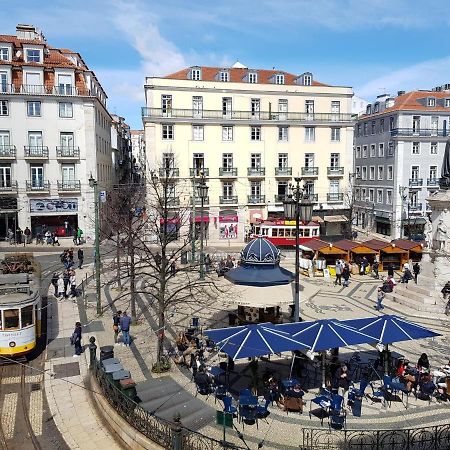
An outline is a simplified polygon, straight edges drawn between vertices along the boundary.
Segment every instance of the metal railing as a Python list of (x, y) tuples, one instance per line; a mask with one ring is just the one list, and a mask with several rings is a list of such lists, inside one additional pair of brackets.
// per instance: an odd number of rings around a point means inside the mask
[[(201, 198), (197, 197), (195, 197), (195, 201), (195, 205), (201, 205)], [(204, 199), (204, 205), (208, 205), (209, 203), (209, 196), (206, 196)], [(192, 196), (191, 199), (191, 205), (194, 199)]]
[(343, 193), (327, 193), (327, 201), (330, 202), (342, 202), (343, 200)]
[(25, 157), (42, 158), (48, 158), (49, 154), (49, 151), (47, 146), (24, 146), (25, 156)]
[(16, 149), (15, 145), (0, 145), (0, 158), (15, 159), (16, 157)]
[(238, 174), (238, 169), (236, 168), (223, 167), (219, 168), (219, 176), (232, 177), (236, 177)]
[(340, 176), (344, 175), (344, 167), (339, 167), (335, 166), (337, 167), (327, 167), (327, 175), (330, 176)]
[(418, 203), (414, 204), (410, 204), (409, 206), (409, 210), (412, 211), (421, 211), (422, 209), (422, 203)]
[(80, 152), (79, 147), (69, 146), (57, 146), (56, 149), (57, 154), (57, 158), (79, 158), (80, 156)]
[(190, 176), (193, 177), (209, 176), (209, 168), (190, 168)]
[(159, 176), (162, 177), (179, 177), (179, 168), (159, 168)]
[(59, 191), (80, 191), (81, 189), (81, 184), (79, 180), (58, 180), (57, 183), (57, 187)]
[(80, 90), (74, 86), (66, 85), (68, 86), (56, 86), (36, 85), (32, 85), (24, 84), (17, 86), (13, 84), (0, 84), (0, 93), (15, 94), (40, 95), (58, 95), (67, 96), (84, 95), (88, 95), (86, 91)]
[(237, 204), (238, 202), (238, 196), (219, 196), (219, 203), (222, 204)]
[(422, 186), (423, 184), (423, 179), (421, 178), (413, 178), (409, 179), (409, 185), (412, 186)]
[(427, 178), (427, 185), (430, 186), (439, 186), (439, 179), (437, 178)]
[(301, 171), (302, 176), (318, 176), (319, 170), (319, 168), (317, 167), (303, 167), (302, 166)]
[(17, 193), (18, 191), (18, 184), (17, 180), (13, 181), (9, 182), (11, 183), (0, 183), (0, 192), (4, 194), (9, 192), (12, 193)]
[(449, 136), (449, 130), (445, 129), (424, 129), (402, 128), (395, 128), (390, 131), (391, 136), (416, 137), (430, 137), (434, 136), (439, 137), (444, 137)]
[(275, 176), (292, 176), (292, 167), (276, 167), (275, 170)]
[(142, 117), (150, 119), (170, 118), (179, 119), (214, 119), (260, 121), (277, 121), (282, 122), (286, 121), (315, 122), (352, 122), (352, 114), (326, 113), (285, 112), (261, 111), (257, 113), (250, 111), (225, 111), (221, 109), (215, 110), (202, 110), (201, 112), (191, 109), (174, 109), (164, 108), (142, 107)]
[(306, 194), (307, 198), (314, 203), (317, 203), (318, 201), (318, 194), (316, 193), (314, 194)]
[(265, 167), (248, 167), (247, 170), (247, 175), (250, 176), (257, 176), (257, 177), (261, 176), (265, 176)]
[(275, 194), (274, 199), (275, 202), (280, 203), (281, 201), (281, 203), (285, 201), (287, 197), (287, 195), (285, 194)]
[(40, 182), (32, 181), (26, 181), (26, 190), (29, 191), (49, 191), (50, 187), (50, 182), (48, 181), (38, 181)]
[(265, 195), (248, 195), (248, 203), (250, 204), (254, 204), (265, 203)]

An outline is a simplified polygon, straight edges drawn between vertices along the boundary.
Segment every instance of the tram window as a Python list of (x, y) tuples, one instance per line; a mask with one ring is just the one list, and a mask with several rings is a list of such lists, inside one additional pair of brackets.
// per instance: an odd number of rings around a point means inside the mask
[(303, 237), (304, 235), (304, 230), (305, 229), (301, 228), (299, 230), (299, 237)]
[(4, 318), (5, 324), (4, 328), (7, 329), (15, 329), (19, 328), (19, 309), (10, 309), (8, 310), (4, 310)]
[(309, 237), (310, 235), (310, 229), (305, 229), (304, 231), (304, 235), (305, 237)]
[(318, 236), (318, 229), (314, 228), (313, 230), (312, 228), (312, 236)]
[(272, 237), (277, 237), (278, 235), (278, 229), (274, 228), (272, 230)]
[(25, 327), (29, 326), (33, 324), (33, 306), (31, 305), (25, 307), (21, 309), (21, 318), (22, 328)]
[(296, 236), (296, 229), (295, 228), (291, 230), (291, 234), (293, 238), (294, 237)]
[(278, 231), (278, 235), (281, 237), (284, 237), (284, 229), (280, 228)]
[(255, 227), (254, 230), (254, 234), (259, 235), (260, 233), (260, 227)]
[(262, 235), (264, 236), (268, 235), (268, 230), (267, 228), (263, 228), (262, 231)]
[(289, 229), (285, 229), (285, 237), (290, 237), (291, 235), (291, 230)]

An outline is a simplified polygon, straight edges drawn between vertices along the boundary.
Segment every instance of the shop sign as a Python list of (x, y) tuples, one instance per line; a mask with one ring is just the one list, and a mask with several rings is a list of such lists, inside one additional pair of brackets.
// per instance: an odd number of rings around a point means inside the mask
[(30, 199), (30, 212), (33, 213), (45, 214), (48, 213), (61, 213), (65, 214), (77, 212), (78, 210), (78, 199), (63, 198), (65, 199)]

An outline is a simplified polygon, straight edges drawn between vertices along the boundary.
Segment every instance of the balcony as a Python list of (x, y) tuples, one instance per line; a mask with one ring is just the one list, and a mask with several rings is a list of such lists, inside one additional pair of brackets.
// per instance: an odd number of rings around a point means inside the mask
[(72, 159), (76, 159), (78, 160), (80, 156), (80, 152), (79, 147), (69, 146), (57, 146), (56, 148), (57, 158), (60, 159), (66, 159), (64, 160)]
[(439, 179), (437, 178), (427, 178), (427, 186), (439, 186)]
[(48, 159), (49, 153), (48, 147), (44, 146), (25, 146), (24, 148), (25, 154), (25, 158), (32, 159)]
[(265, 175), (265, 168), (263, 167), (248, 167), (247, 172), (248, 177), (264, 177)]
[(327, 193), (327, 202), (342, 202), (343, 200), (343, 193)]
[(342, 177), (344, 174), (344, 167), (340, 167), (336, 166), (334, 167), (327, 167), (327, 174), (329, 177), (333, 176)]
[(58, 191), (65, 192), (80, 192), (81, 188), (81, 184), (79, 180), (58, 180), (57, 185)]
[(160, 120), (183, 121), (201, 120), (208, 121), (221, 121), (225, 120), (236, 121), (263, 122), (279, 122), (334, 123), (351, 123), (352, 119), (352, 114), (324, 113), (284, 112), (262, 111), (257, 113), (250, 111), (228, 111), (224, 112), (222, 109), (212, 110), (177, 109), (142, 107), (142, 118), (147, 121), (156, 121)]
[(421, 178), (411, 178), (413, 179), (409, 179), (409, 186), (412, 187), (421, 187), (423, 184), (423, 179)]
[(9, 160), (16, 159), (16, 147), (13, 145), (0, 145), (0, 160)]
[(248, 199), (247, 203), (250, 204), (264, 204), (265, 202), (265, 195), (248, 195)]
[(301, 169), (301, 173), (303, 177), (317, 177), (319, 172), (319, 168), (317, 167), (302, 167)]
[(308, 194), (307, 192), (306, 196), (307, 194), (307, 199), (314, 203), (318, 203), (318, 194), (316, 193), (317, 194), (312, 193)]
[[(199, 205), (201, 206), (201, 198), (197, 197), (195, 197), (195, 204), (196, 206)], [(209, 205), (209, 196), (208, 196), (204, 198), (204, 205)], [(190, 199), (191, 204), (193, 204), (194, 199), (192, 196)]]
[(402, 128), (396, 128), (392, 130), (391, 129), (390, 133), (392, 137), (398, 137), (396, 136), (403, 137), (445, 137), (449, 136), (449, 130), (445, 129), (424, 129)]
[(86, 93), (88, 92), (81, 91), (74, 86), (66, 85), (56, 86), (34, 85), (23, 85), (17, 86), (13, 84), (9, 84), (5, 85), (0, 85), (0, 93), (9, 94), (41, 95), (50, 95), (67, 96), (86, 95), (90, 95)]
[(176, 207), (180, 205), (180, 198), (178, 197), (171, 197), (167, 198), (167, 206), (170, 207)]
[(209, 168), (190, 168), (190, 177), (199, 177), (203, 176), (208, 177), (209, 175)]
[(29, 192), (38, 192), (36, 193), (44, 192), (48, 192), (50, 189), (50, 183), (49, 181), (37, 180), (34, 180), (30, 181), (26, 181), (26, 191)]
[(238, 196), (220, 196), (219, 199), (219, 203), (223, 205), (236, 204), (238, 203)]
[(289, 177), (292, 176), (292, 167), (276, 167), (275, 170), (275, 176), (285, 177)]
[(179, 177), (179, 168), (159, 168), (159, 176), (163, 178), (170, 178)]
[(422, 211), (422, 203), (416, 203), (414, 204), (410, 204), (408, 207), (409, 211), (412, 212), (418, 212)]
[(282, 203), (286, 198), (286, 194), (275, 194), (274, 199), (275, 202), (278, 203)]
[(0, 192), (2, 195), (11, 193), (12, 194), (17, 194), (18, 190), (18, 185), (17, 181), (11, 181), (6, 183), (5, 184), (4, 179), (2, 183), (0, 183)]
[(238, 172), (237, 168), (224, 167), (220, 167), (222, 168), (219, 168), (219, 176), (224, 177), (229, 177), (227, 178), (233, 177), (237, 177), (238, 173)]

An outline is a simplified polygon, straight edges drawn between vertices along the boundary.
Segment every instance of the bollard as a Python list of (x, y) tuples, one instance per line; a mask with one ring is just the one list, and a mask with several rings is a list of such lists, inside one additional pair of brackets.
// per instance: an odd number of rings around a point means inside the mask
[(179, 414), (177, 413), (173, 418), (173, 422), (171, 426), (172, 430), (172, 450), (181, 450), (182, 448), (182, 438), (181, 419)]
[(96, 361), (96, 354), (97, 346), (95, 343), (96, 340), (94, 336), (91, 336), (89, 339), (90, 345), (89, 343), (90, 361), (90, 369), (93, 369), (94, 366)]

